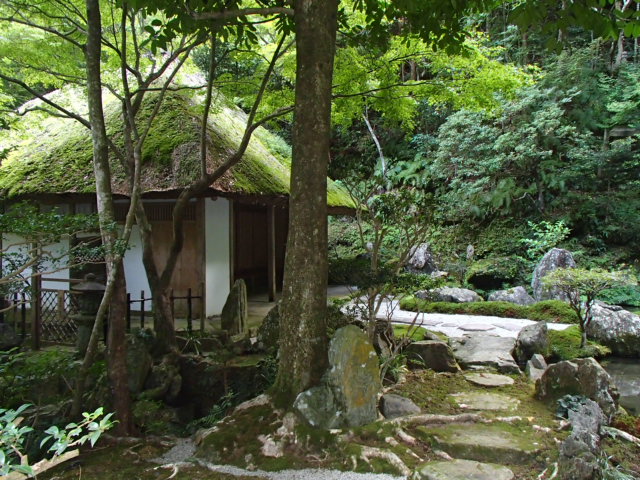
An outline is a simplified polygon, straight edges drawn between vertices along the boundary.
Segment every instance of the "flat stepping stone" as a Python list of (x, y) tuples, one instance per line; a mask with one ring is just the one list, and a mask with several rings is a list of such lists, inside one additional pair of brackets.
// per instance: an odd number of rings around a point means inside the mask
[(512, 385), (514, 384), (514, 379), (510, 377), (504, 375), (489, 373), (480, 372), (478, 373), (469, 373), (464, 375), (467, 381), (473, 384), (481, 386), (492, 387), (496, 387)]
[(482, 324), (471, 323), (467, 324), (464, 324), (457, 327), (464, 331), (487, 331), (495, 329), (495, 326), (487, 324)]
[(519, 464), (526, 463), (533, 460), (540, 451), (540, 447), (535, 441), (536, 435), (530, 430), (521, 431), (509, 425), (501, 424), (453, 424), (436, 427), (418, 427), (417, 432), (422, 438), (435, 444), (437, 448), (444, 451), (454, 458), (494, 463)]
[(452, 461), (436, 461), (427, 463), (416, 471), (415, 478), (422, 480), (512, 480), (514, 476), (513, 472), (504, 466), (473, 461), (456, 459)]
[(518, 399), (502, 394), (487, 392), (463, 392), (450, 395), (460, 407), (471, 410), (488, 411), (513, 411), (517, 409), (520, 403)]
[(468, 334), (459, 339), (452, 339), (451, 343), (457, 362), (465, 369), (470, 369), (478, 366), (495, 369), (501, 373), (521, 373), (519, 368), (512, 356), (511, 353), (515, 345), (515, 338), (511, 338), (501, 337), (484, 333)]

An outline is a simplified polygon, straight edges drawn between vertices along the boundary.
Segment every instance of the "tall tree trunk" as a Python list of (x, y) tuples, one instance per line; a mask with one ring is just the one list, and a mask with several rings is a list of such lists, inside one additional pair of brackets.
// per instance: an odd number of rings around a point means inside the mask
[(324, 372), (327, 362), (326, 310), (327, 304), (327, 173), (329, 157), (332, 78), (336, 37), (338, 0), (298, 0), (295, 4), (297, 63), (293, 136), (289, 230), (286, 256), (280, 329), (280, 361), (275, 391), (280, 402), (290, 405), (297, 394), (318, 382)]
[[(96, 181), (96, 196), (103, 243), (107, 248), (106, 258), (108, 279), (115, 284), (108, 291), (113, 294), (110, 304), (110, 323), (108, 368), (113, 392), (114, 405), (118, 422), (117, 429), (119, 433), (125, 435), (131, 432), (132, 421), (129, 390), (127, 385), (126, 346), (124, 339), (126, 289), (121, 258), (111, 250), (117, 239), (117, 234), (110, 227), (115, 221), (108, 154), (108, 144), (103, 113), (100, 58), (101, 54), (101, 20), (99, 0), (86, 0), (88, 30), (85, 51), (87, 70), (87, 85), (89, 113), (93, 146), (94, 173)], [(82, 366), (89, 368), (97, 341), (95, 333)], [(80, 381), (76, 388), (83, 388)]]

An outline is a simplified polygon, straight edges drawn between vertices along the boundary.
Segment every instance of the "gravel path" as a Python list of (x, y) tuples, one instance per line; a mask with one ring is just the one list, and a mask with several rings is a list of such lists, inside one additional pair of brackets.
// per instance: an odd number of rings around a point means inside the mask
[[(450, 337), (459, 337), (475, 333), (491, 334), (503, 337), (517, 338), (519, 331), (524, 327), (538, 322), (525, 319), (515, 319), (489, 316), (428, 313), (419, 313), (415, 324), (430, 330), (443, 333)], [(377, 318), (386, 320), (390, 315), (393, 323), (404, 324), (411, 324), (416, 316), (416, 312), (401, 310), (397, 301), (383, 303)], [(548, 328), (554, 330), (563, 330), (571, 326), (570, 324), (548, 323)]]

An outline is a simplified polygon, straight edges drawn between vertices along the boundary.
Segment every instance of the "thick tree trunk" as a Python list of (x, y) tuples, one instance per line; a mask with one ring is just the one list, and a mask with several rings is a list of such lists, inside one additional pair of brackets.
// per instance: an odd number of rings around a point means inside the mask
[[(103, 243), (108, 248), (115, 244), (116, 233), (106, 226), (110, 226), (115, 221), (108, 154), (108, 144), (103, 113), (100, 60), (101, 48), (101, 18), (98, 0), (86, 0), (88, 33), (85, 51), (87, 67), (87, 85), (89, 114), (93, 146), (94, 171), (96, 182), (96, 196)], [(112, 382), (114, 405), (118, 422), (117, 429), (119, 433), (125, 435), (131, 432), (132, 422), (129, 391), (127, 385), (126, 354), (126, 345), (124, 341), (125, 310), (126, 290), (121, 259), (115, 260), (113, 252), (107, 251), (106, 260), (109, 281), (115, 284), (106, 290), (113, 294), (110, 304), (110, 320), (109, 377)], [(83, 364), (83, 371), (89, 368), (97, 342), (94, 333)], [(81, 389), (83, 385), (80, 379), (76, 388)]]
[(293, 136), (289, 231), (285, 264), (283, 298), (281, 306), (280, 361), (275, 391), (280, 402), (290, 405), (297, 394), (318, 382), (325, 370), (327, 361), (326, 307), (327, 303), (327, 173), (329, 157), (332, 76), (337, 24), (337, 0), (298, 0), (295, 4), (297, 67)]

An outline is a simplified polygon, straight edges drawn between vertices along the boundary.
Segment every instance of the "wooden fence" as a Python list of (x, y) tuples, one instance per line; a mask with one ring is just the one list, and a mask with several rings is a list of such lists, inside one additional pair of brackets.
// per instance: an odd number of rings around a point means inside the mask
[[(30, 289), (14, 293), (4, 298), (4, 311), (0, 320), (11, 325), (25, 340), (30, 333), (33, 348), (38, 349), (44, 344), (74, 345), (77, 337), (77, 323), (74, 317), (78, 312), (78, 292), (68, 289), (42, 289), (42, 280), (51, 281), (62, 281), (75, 284), (82, 280), (36, 279)], [(174, 325), (176, 325), (175, 305), (177, 301), (186, 303), (184, 318), (178, 318), (179, 322), (186, 321), (186, 329), (193, 330), (193, 320), (199, 320), (200, 331), (205, 329), (205, 320), (203, 296), (204, 288), (201, 286), (199, 295), (195, 295), (190, 287), (183, 296), (171, 290), (170, 296)], [(141, 291), (140, 298), (132, 298), (131, 294), (127, 294), (127, 330), (131, 329), (132, 324), (137, 320), (140, 328), (153, 327), (153, 323), (146, 320), (152, 318), (152, 307), (147, 312), (146, 305), (152, 306), (152, 297), (145, 297), (145, 292)]]

